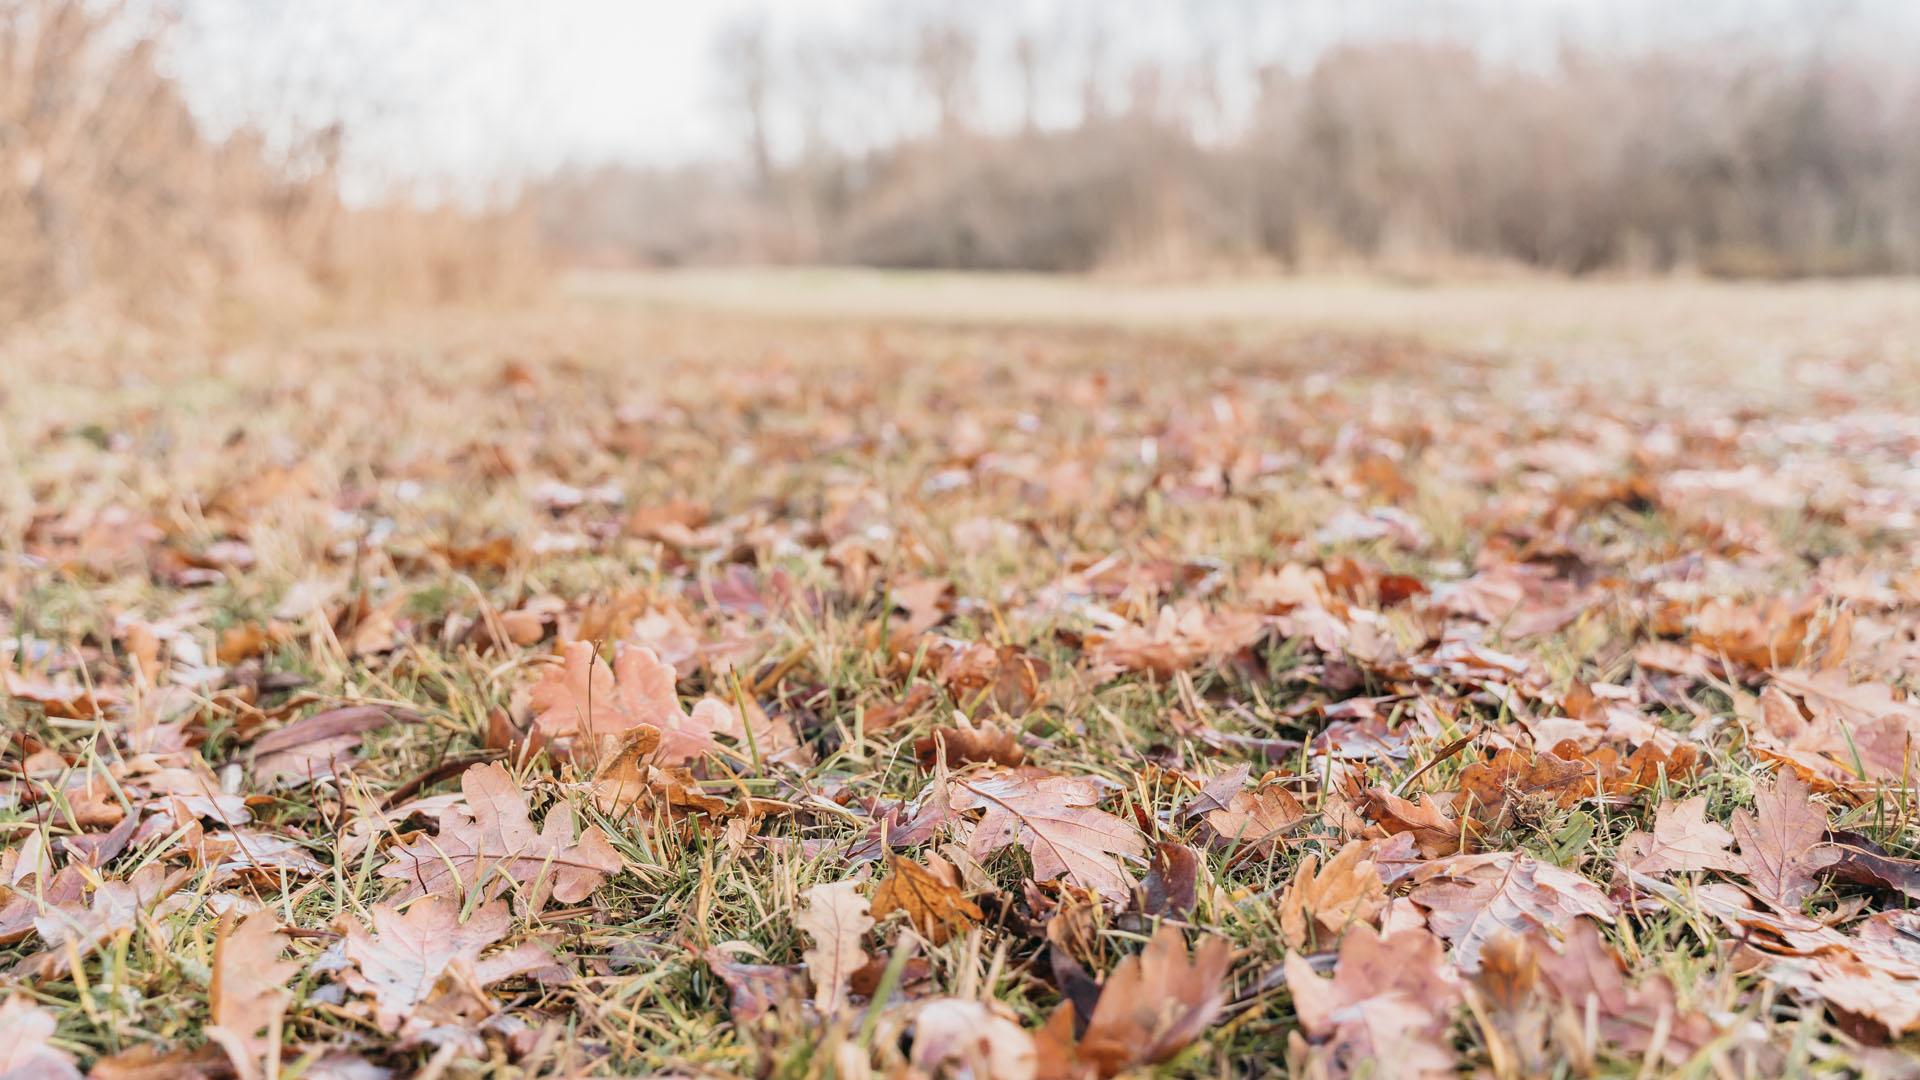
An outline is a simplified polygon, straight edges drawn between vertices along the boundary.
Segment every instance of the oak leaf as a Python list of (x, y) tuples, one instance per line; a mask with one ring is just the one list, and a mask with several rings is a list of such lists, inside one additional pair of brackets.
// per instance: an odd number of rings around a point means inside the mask
[(1333, 1075), (1375, 1075), (1371, 1070), (1387, 1067), (1392, 1071), (1377, 1074), (1401, 1077), (1453, 1076), (1457, 1061), (1447, 1036), (1453, 1010), (1462, 996), (1457, 977), (1445, 962), (1441, 942), (1422, 928), (1409, 928), (1384, 936), (1363, 925), (1344, 936), (1331, 979), (1320, 977), (1306, 958), (1290, 951), (1284, 962), (1285, 979), (1303, 1030)]
[(940, 860), (950, 873), (943, 876), (898, 854), (888, 854), (889, 876), (880, 883), (873, 897), (871, 914), (877, 921), (896, 911), (903, 912), (915, 929), (936, 945), (944, 943), (955, 928), (965, 929), (977, 923), (984, 917), (980, 908), (961, 891), (958, 872)]
[(466, 809), (456, 806), (441, 812), (438, 836), (395, 849), (379, 875), (408, 883), (400, 901), (433, 894), (478, 892), (484, 900), (500, 896), (510, 888), (526, 889), (526, 907), (538, 911), (550, 895), (566, 904), (581, 901), (622, 866), (621, 859), (598, 827), (588, 827), (575, 843), (570, 810), (561, 805), (550, 810), (540, 833), (534, 830), (525, 796), (502, 765), (490, 763), (470, 767), (460, 780)]
[(352, 991), (373, 997), (376, 1024), (387, 1033), (396, 1032), (414, 1009), (431, 995), (436, 983), (455, 961), (477, 962), (482, 952), (505, 936), (512, 922), (505, 902), (498, 900), (479, 906), (463, 923), (457, 898), (433, 895), (408, 906), (403, 914), (396, 903), (374, 905), (370, 912), (373, 928), (371, 934), (356, 920), (344, 920), (342, 951), (354, 967), (342, 979)]
[(1487, 941), (1502, 931), (1524, 934), (1538, 927), (1560, 931), (1582, 915), (1611, 923), (1616, 907), (1600, 889), (1581, 875), (1516, 852), (1494, 852), (1459, 856), (1426, 864), (1413, 874), (1415, 885), (1409, 897), (1428, 910), (1430, 927), (1452, 945), (1455, 964), (1468, 973), (1478, 970), (1480, 951)]
[(751, 948), (743, 943), (729, 943), (706, 949), (702, 957), (714, 974), (727, 986), (730, 996), (730, 1012), (737, 1023), (748, 1023), (775, 1009), (805, 987), (797, 967), (741, 963), (734, 959), (730, 950)]
[(684, 764), (714, 750), (712, 723), (719, 718), (712, 710), (688, 714), (677, 697), (675, 671), (649, 648), (618, 646), (611, 668), (600, 660), (592, 642), (576, 641), (565, 646), (563, 665), (547, 668), (530, 693), (535, 724), (547, 739), (587, 738), (594, 743), (646, 724), (662, 732), (655, 760), (662, 765)]
[(814, 990), (814, 1004), (824, 1014), (833, 1014), (849, 1003), (849, 981), (868, 961), (863, 938), (876, 921), (869, 915), (868, 902), (859, 894), (860, 882), (850, 881), (814, 885), (805, 894), (805, 906), (794, 919), (795, 926), (813, 940), (813, 946), (802, 953)]
[(1141, 857), (1145, 850), (1144, 840), (1130, 823), (1094, 808), (1107, 794), (1096, 780), (1045, 773), (1035, 770), (1001, 770), (951, 781), (952, 807), (957, 810), (985, 809), (969, 843), (969, 852), (978, 858), (1016, 842), (1029, 851), (1036, 880), (1062, 878), (1114, 900), (1128, 895), (1135, 881), (1116, 859), (1120, 856)]
[(1727, 829), (1705, 818), (1706, 796), (1697, 796), (1680, 802), (1664, 804), (1657, 809), (1653, 832), (1636, 831), (1623, 838), (1619, 850), (1619, 859), (1638, 873), (1652, 875), (1679, 871), (1736, 870), (1741, 865), (1730, 850), (1734, 837)]
[(1310, 942), (1321, 947), (1338, 939), (1351, 927), (1371, 924), (1387, 904), (1386, 887), (1377, 869), (1368, 857), (1373, 844), (1358, 840), (1348, 843), (1322, 866), (1314, 853), (1304, 857), (1280, 900), (1279, 913), (1282, 935), (1292, 948), (1305, 949)]
[(1132, 1068), (1167, 1062), (1206, 1031), (1215, 1022), (1226, 1003), (1225, 977), (1231, 958), (1231, 946), (1225, 938), (1207, 934), (1190, 955), (1181, 929), (1163, 922), (1143, 951), (1120, 962), (1099, 989), (1098, 1000), (1076, 1045), (1072, 1040), (1072, 1004), (1063, 1005), (1038, 1038), (1042, 1058), (1053, 1063), (1042, 1068), (1042, 1075), (1090, 1074), (1108, 1078)]

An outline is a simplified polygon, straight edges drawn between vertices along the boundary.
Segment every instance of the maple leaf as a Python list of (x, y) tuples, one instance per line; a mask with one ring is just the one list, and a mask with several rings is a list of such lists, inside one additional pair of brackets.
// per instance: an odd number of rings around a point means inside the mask
[(860, 882), (850, 881), (814, 885), (805, 894), (806, 905), (794, 918), (795, 926), (810, 937), (814, 944), (802, 956), (813, 984), (815, 1005), (824, 1014), (831, 1015), (847, 1004), (849, 997), (849, 979), (869, 961), (863, 946), (865, 933), (875, 924), (868, 912), (868, 903), (859, 893)]
[(984, 917), (979, 907), (965, 896), (959, 887), (958, 872), (936, 856), (931, 856), (948, 872), (944, 876), (897, 854), (889, 854), (888, 863), (891, 873), (877, 888), (873, 898), (871, 915), (878, 921), (897, 910), (905, 913), (910, 923), (933, 944), (944, 944), (955, 927), (964, 929), (977, 923)]
[(1453, 1010), (1462, 997), (1457, 977), (1445, 962), (1441, 942), (1425, 929), (1407, 928), (1384, 937), (1368, 926), (1357, 927), (1343, 938), (1332, 978), (1321, 978), (1307, 959), (1290, 951), (1284, 961), (1284, 974), (1300, 1024), (1335, 1075), (1370, 1075), (1369, 1070), (1387, 1065), (1397, 1077), (1434, 1077), (1455, 1075), (1456, 1059), (1447, 1036)]
[(1120, 962), (1099, 989), (1099, 996), (1077, 1045), (1072, 1038), (1072, 1003), (1063, 1004), (1037, 1039), (1042, 1058), (1052, 1063), (1042, 1067), (1041, 1076), (1087, 1073), (1109, 1078), (1129, 1069), (1168, 1061), (1207, 1030), (1217, 1019), (1226, 1002), (1224, 979), (1231, 959), (1231, 946), (1225, 938), (1206, 934), (1190, 955), (1181, 929), (1164, 921), (1143, 951)]
[(612, 669), (600, 661), (592, 642), (576, 641), (565, 646), (562, 666), (548, 667), (529, 695), (535, 724), (547, 738), (560, 739), (578, 735), (597, 740), (617, 736), (644, 724), (658, 729), (662, 736), (655, 760), (662, 765), (684, 764), (714, 750), (712, 723), (719, 718), (712, 710), (689, 715), (682, 707), (677, 696), (675, 671), (649, 648), (617, 646)]
[(230, 913), (223, 919), (216, 941), (209, 997), (212, 1026), (208, 1028), (208, 1037), (222, 1046), (243, 1078), (258, 1075), (257, 1066), (262, 1056), (278, 1046), (279, 1038), (277, 1029), (292, 994), (284, 986), (300, 966), (298, 962), (279, 960), (286, 943), (272, 910), (264, 909), (238, 920)]
[(1305, 855), (1280, 900), (1279, 915), (1282, 934), (1292, 948), (1305, 948), (1311, 940), (1320, 945), (1338, 939), (1351, 927), (1371, 923), (1386, 906), (1386, 886), (1368, 855), (1373, 845), (1365, 841), (1352, 841), (1321, 866), (1316, 854)]
[(1431, 858), (1457, 853), (1469, 847), (1469, 841), (1474, 838), (1471, 819), (1457, 818), (1450, 811), (1451, 803), (1431, 793), (1425, 793), (1417, 804), (1385, 790), (1361, 786), (1357, 777), (1349, 775), (1345, 792), (1354, 809), (1389, 835), (1411, 833), (1422, 855)]
[(49, 1042), (57, 1027), (54, 1017), (24, 996), (13, 994), (0, 1003), (0, 1076), (12, 1080), (79, 1080), (81, 1074), (71, 1056)]
[(1116, 860), (1116, 856), (1141, 857), (1145, 850), (1144, 840), (1130, 823), (1094, 808), (1106, 795), (1097, 781), (1030, 770), (1001, 770), (951, 781), (953, 810), (985, 809), (986, 813), (976, 826), (968, 848), (977, 859), (1017, 841), (1030, 853), (1036, 880), (1061, 878), (1115, 900), (1128, 895), (1135, 882)]
[(575, 843), (570, 812), (563, 805), (548, 812), (543, 830), (534, 832), (526, 799), (502, 765), (490, 763), (472, 766), (462, 775), (461, 784), (466, 810), (456, 806), (441, 812), (438, 835), (395, 850), (379, 875), (408, 883), (401, 901), (431, 894), (477, 890), (484, 899), (492, 899), (512, 888), (527, 888), (526, 903), (530, 911), (543, 907), (549, 895), (567, 904), (582, 900), (622, 866), (621, 859), (598, 827), (589, 827)]
[(1808, 787), (1795, 772), (1785, 770), (1770, 787), (1755, 790), (1756, 812), (1740, 810), (1733, 815), (1731, 830), (1739, 845), (1739, 863), (1753, 889), (1763, 898), (1794, 910), (1816, 888), (1812, 850), (1823, 840), (1827, 826), (1824, 809), (1810, 801)]
[(431, 896), (408, 906), (403, 915), (395, 903), (381, 903), (369, 910), (374, 930), (370, 933), (356, 920), (342, 920), (342, 954), (355, 966), (342, 979), (352, 991), (373, 997), (376, 1023), (386, 1032), (396, 1032), (413, 1009), (430, 996), (437, 982), (455, 961), (477, 962), (481, 953), (506, 935), (512, 922), (505, 901), (497, 900), (480, 906), (463, 922), (460, 917), (460, 902), (453, 897)]
[(1734, 837), (1726, 828), (1705, 819), (1706, 796), (1697, 796), (1680, 802), (1664, 804), (1657, 809), (1653, 832), (1635, 831), (1621, 840), (1618, 858), (1639, 873), (1653, 875), (1678, 871), (1735, 870), (1742, 866), (1730, 850)]
[(1560, 931), (1581, 915), (1611, 923), (1616, 907), (1600, 889), (1581, 875), (1516, 852), (1493, 852), (1445, 859), (1423, 865), (1412, 877), (1416, 884), (1409, 897), (1428, 910), (1431, 928), (1452, 944), (1455, 964), (1468, 973), (1478, 969), (1480, 950), (1490, 938), (1504, 930), (1522, 934), (1539, 927)]
[(1512, 821), (1516, 811), (1524, 811), (1529, 805), (1551, 805), (1565, 810), (1596, 791), (1595, 772), (1582, 762), (1566, 760), (1552, 753), (1531, 754), (1513, 749), (1502, 749), (1490, 760), (1469, 765), (1460, 774), (1460, 788), (1473, 816), (1501, 828)]
[(1231, 794), (1223, 808), (1207, 811), (1205, 822), (1222, 840), (1257, 852), (1270, 850), (1276, 838), (1290, 831), (1307, 818), (1307, 811), (1294, 796), (1279, 783), (1269, 783), (1253, 791), (1241, 790)]
[(1038, 1068), (1038, 1052), (1033, 1039), (1003, 1008), (989, 1002), (954, 998), (938, 998), (921, 1003), (913, 1014), (914, 1031), (910, 1062), (926, 1076), (972, 1077), (976, 1080), (1032, 1080)]

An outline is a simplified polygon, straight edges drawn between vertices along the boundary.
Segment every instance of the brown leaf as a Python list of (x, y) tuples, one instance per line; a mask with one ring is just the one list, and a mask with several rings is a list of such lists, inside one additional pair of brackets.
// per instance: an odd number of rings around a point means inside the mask
[(1253, 791), (1242, 790), (1232, 795), (1224, 808), (1205, 813), (1205, 822), (1222, 841), (1257, 852), (1271, 850), (1275, 839), (1289, 832), (1307, 818), (1307, 811), (1281, 783), (1269, 783)]
[(1024, 752), (1019, 745), (1014, 732), (989, 721), (974, 728), (948, 726), (935, 728), (931, 733), (916, 740), (914, 746), (917, 760), (922, 769), (931, 770), (943, 753), (948, 766), (957, 769), (967, 764), (990, 763), (1012, 768), (1021, 765), (1024, 760)]
[(209, 1039), (219, 1043), (243, 1077), (254, 1076), (260, 1059), (279, 1042), (277, 1027), (292, 995), (284, 986), (300, 966), (298, 962), (279, 959), (286, 943), (272, 910), (264, 909), (237, 921), (231, 912), (223, 919), (216, 942), (209, 995), (210, 1015)]
[(354, 966), (342, 979), (353, 992), (372, 996), (376, 1022), (383, 1031), (394, 1033), (417, 1006), (431, 995), (436, 984), (456, 960), (475, 964), (484, 950), (506, 936), (512, 922), (504, 901), (497, 900), (479, 907), (463, 922), (460, 917), (460, 902), (454, 897), (431, 896), (407, 906), (403, 915), (395, 903), (376, 904), (370, 911), (373, 927), (371, 934), (355, 919), (342, 919), (343, 953)]
[(493, 763), (471, 766), (460, 779), (466, 810), (454, 806), (441, 814), (437, 837), (395, 849), (379, 875), (408, 883), (401, 900), (438, 893), (475, 892), (489, 900), (512, 888), (528, 890), (524, 900), (531, 911), (543, 906), (549, 894), (564, 903), (580, 902), (622, 866), (621, 860), (598, 827), (589, 827), (575, 844), (570, 811), (562, 805), (549, 810), (543, 830), (534, 832), (525, 796), (503, 766)]
[(1840, 843), (1823, 843), (1808, 854), (1807, 865), (1842, 883), (1897, 891), (1911, 899), (1920, 900), (1920, 860), (1896, 858), (1854, 844)]
[(49, 1042), (56, 1029), (55, 1018), (23, 995), (13, 994), (0, 1003), (0, 1077), (13, 1080), (79, 1080), (81, 1075), (70, 1055)]
[(1423, 856), (1434, 858), (1458, 853), (1470, 847), (1469, 820), (1456, 818), (1436, 795), (1425, 793), (1419, 803), (1410, 802), (1383, 789), (1361, 787), (1356, 778), (1350, 777), (1346, 793), (1357, 811), (1389, 835), (1411, 833)]
[(968, 851), (979, 858), (1017, 841), (1030, 853), (1036, 880), (1062, 878), (1114, 900), (1127, 896), (1135, 883), (1115, 856), (1141, 857), (1145, 843), (1133, 825), (1094, 808), (1106, 793), (1092, 780), (1028, 770), (1000, 770), (968, 778), (957, 778), (950, 783), (954, 810), (985, 809), (985, 814), (975, 828)]
[(1478, 970), (1480, 950), (1489, 939), (1503, 931), (1524, 934), (1539, 927), (1559, 931), (1582, 915), (1611, 923), (1616, 907), (1598, 887), (1578, 874), (1513, 851), (1452, 857), (1427, 864), (1415, 872), (1411, 899), (1428, 910), (1431, 928), (1452, 944), (1455, 964), (1468, 973)]
[(416, 722), (422, 718), (415, 712), (378, 705), (347, 706), (311, 715), (259, 738), (248, 749), (249, 767), (256, 781), (266, 784), (300, 784), (334, 777), (352, 767), (352, 751), (360, 745), (362, 733), (392, 722)]
[(874, 925), (866, 899), (859, 895), (860, 882), (850, 881), (814, 885), (805, 894), (805, 905), (794, 919), (795, 926), (813, 940), (813, 946), (802, 954), (814, 989), (814, 1003), (823, 1014), (832, 1015), (848, 1004), (850, 978), (869, 961), (863, 946), (865, 933)]
[(881, 882), (873, 897), (871, 916), (878, 921), (897, 910), (905, 913), (910, 923), (934, 945), (944, 944), (954, 929), (964, 929), (976, 924), (984, 917), (980, 908), (960, 891), (957, 871), (945, 878), (900, 855), (888, 854), (889, 876)]
[(1784, 771), (1771, 786), (1756, 790), (1756, 812), (1736, 811), (1732, 820), (1732, 833), (1738, 841), (1740, 867), (1759, 896), (1790, 909), (1797, 909), (1803, 900), (1814, 891), (1816, 884), (1809, 856), (1826, 832), (1825, 809), (1811, 802), (1807, 785), (1793, 771)]
[(803, 987), (798, 967), (748, 964), (735, 961), (723, 945), (705, 950), (702, 955), (711, 970), (728, 987), (730, 995), (730, 1011), (736, 1023), (750, 1023), (797, 995)]
[(1678, 871), (1737, 870), (1742, 865), (1730, 850), (1734, 837), (1723, 826), (1705, 819), (1706, 796), (1697, 796), (1680, 802), (1664, 804), (1657, 809), (1653, 833), (1635, 831), (1622, 839), (1618, 858), (1638, 873), (1654, 875)]
[(1177, 919), (1186, 919), (1197, 903), (1198, 856), (1193, 849), (1183, 844), (1162, 840), (1154, 845), (1148, 872), (1141, 885), (1141, 913), (1154, 916), (1169, 915)]
[(1674, 985), (1664, 975), (1652, 975), (1629, 987), (1621, 960), (1591, 923), (1577, 922), (1567, 927), (1561, 948), (1557, 951), (1535, 936), (1532, 953), (1545, 980), (1570, 1015), (1571, 1023), (1582, 1024), (1595, 1017), (1602, 1042), (1629, 1056), (1641, 1059), (1659, 1043), (1663, 1059), (1672, 1067), (1683, 1066), (1720, 1034), (1715, 1023), (1703, 1013), (1679, 1010)]
[(914, 1032), (910, 1061), (927, 1076), (965, 1076), (980, 1080), (1032, 1080), (1038, 1067), (1038, 1053), (1032, 1036), (1001, 1008), (989, 1002), (952, 998), (939, 998), (920, 1003), (914, 1014)]
[(1316, 854), (1308, 854), (1301, 862), (1281, 898), (1279, 912), (1282, 935), (1294, 949), (1323, 948), (1336, 941), (1352, 927), (1371, 924), (1386, 906), (1386, 887), (1369, 856), (1373, 844), (1362, 840), (1351, 841), (1321, 867)]
[(548, 668), (532, 689), (530, 700), (535, 723), (548, 739), (580, 738), (595, 740), (619, 736), (632, 728), (647, 724), (660, 730), (662, 741), (656, 756), (662, 765), (685, 764), (713, 750), (712, 712), (699, 717), (685, 712), (678, 699), (674, 669), (646, 647), (618, 647), (611, 669), (600, 661), (592, 642), (576, 641), (564, 646), (564, 665)]
[[(1217, 1019), (1227, 1000), (1224, 979), (1232, 956), (1227, 939), (1207, 934), (1190, 956), (1181, 930), (1163, 922), (1143, 952), (1121, 961), (1101, 987), (1098, 1001), (1076, 1046), (1071, 1048), (1071, 1060), (1100, 1077), (1112, 1077), (1128, 1069), (1166, 1062), (1200, 1036)], [(1042, 1039), (1056, 1044), (1054, 1053), (1060, 1053), (1059, 1034), (1050, 1023)]]
[(1301, 1025), (1334, 1076), (1364, 1076), (1390, 1062), (1393, 1075), (1404, 1077), (1453, 1076), (1457, 1061), (1446, 1033), (1461, 995), (1457, 978), (1444, 960), (1441, 942), (1422, 928), (1405, 929), (1385, 937), (1363, 925), (1344, 936), (1332, 979), (1322, 979), (1304, 957), (1290, 952), (1285, 959), (1285, 978)]
[(1595, 792), (1597, 783), (1594, 771), (1583, 762), (1566, 760), (1551, 753), (1532, 754), (1514, 749), (1502, 749), (1490, 760), (1469, 765), (1460, 774), (1460, 788), (1470, 813), (1477, 819), (1501, 828), (1511, 822), (1515, 813), (1536, 806), (1552, 806), (1565, 809)]

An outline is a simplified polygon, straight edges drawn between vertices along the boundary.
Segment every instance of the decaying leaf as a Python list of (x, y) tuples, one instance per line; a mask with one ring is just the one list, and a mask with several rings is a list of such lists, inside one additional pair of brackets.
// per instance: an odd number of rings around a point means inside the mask
[(921, 1003), (914, 1014), (911, 1063), (929, 1075), (969, 1076), (977, 1080), (1033, 1080), (1038, 1070), (1038, 1054), (1033, 1038), (1011, 1017), (986, 1002), (954, 998), (941, 998)]
[(591, 642), (575, 641), (564, 647), (564, 664), (548, 668), (530, 694), (535, 723), (548, 739), (611, 739), (644, 724), (662, 733), (655, 760), (662, 765), (685, 764), (713, 750), (713, 712), (691, 715), (679, 703), (674, 669), (647, 647), (618, 647), (611, 668), (601, 660)]
[(1107, 794), (1096, 781), (1029, 770), (1003, 770), (955, 779), (950, 783), (954, 810), (985, 809), (969, 843), (969, 851), (978, 858), (1017, 842), (1031, 855), (1036, 880), (1061, 878), (1115, 900), (1129, 894), (1135, 881), (1116, 859), (1120, 856), (1140, 857), (1146, 848), (1138, 831), (1127, 822), (1094, 808)]
[(531, 910), (543, 906), (549, 896), (568, 904), (582, 900), (623, 864), (599, 827), (589, 826), (575, 843), (570, 809), (560, 805), (549, 810), (542, 831), (534, 832), (526, 799), (504, 767), (494, 763), (472, 766), (461, 777), (464, 807), (453, 807), (440, 814), (438, 835), (394, 850), (379, 875), (407, 883), (401, 900), (439, 893), (466, 895), (475, 891), (488, 900), (513, 889)]
[(816, 884), (805, 892), (804, 905), (794, 918), (794, 925), (811, 939), (813, 944), (802, 956), (814, 988), (814, 1004), (824, 1014), (831, 1015), (848, 1005), (851, 977), (869, 962), (864, 947), (865, 934), (874, 924), (858, 881)]
[(969, 728), (948, 726), (937, 728), (931, 733), (916, 740), (914, 744), (916, 758), (923, 769), (931, 769), (943, 755), (949, 768), (957, 769), (967, 764), (977, 763), (1016, 767), (1022, 764), (1025, 756), (1012, 731), (994, 722)]
[(897, 911), (903, 912), (914, 928), (936, 945), (944, 943), (953, 931), (977, 924), (984, 916), (977, 904), (967, 898), (961, 890), (958, 871), (934, 854), (929, 860), (937, 869), (926, 868), (903, 856), (891, 853), (888, 857), (889, 875), (881, 881), (873, 896), (871, 915), (878, 921)]

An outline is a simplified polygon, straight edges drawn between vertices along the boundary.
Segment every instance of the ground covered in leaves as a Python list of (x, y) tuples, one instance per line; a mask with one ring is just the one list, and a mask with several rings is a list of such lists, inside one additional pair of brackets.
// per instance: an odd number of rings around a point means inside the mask
[(0, 679), (0, 1076), (746, 1075), (792, 1077), (1425, 1076), (1903, 1074), (1920, 1040), (1920, 874), (1913, 771), (1920, 707), (1902, 688), (1920, 656), (1920, 427), (1910, 366), (1846, 347), (1788, 362), (1769, 392), (1701, 365), (1571, 365), (1354, 338), (734, 324), (662, 317), (591, 323), (573, 337), (479, 326), (204, 350), (132, 345), (81, 365), (48, 351), (1, 386)]

